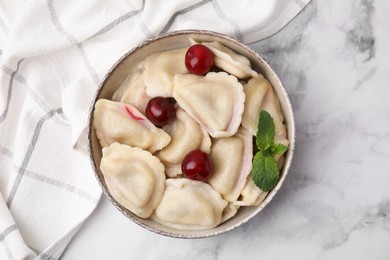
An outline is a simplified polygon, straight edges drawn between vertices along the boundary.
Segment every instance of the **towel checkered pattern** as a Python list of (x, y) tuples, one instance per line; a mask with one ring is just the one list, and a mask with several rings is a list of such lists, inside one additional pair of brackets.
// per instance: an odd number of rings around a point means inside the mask
[(0, 0), (0, 202), (0, 259), (56, 259), (60, 257), (67, 244), (96, 206), (101, 195), (101, 191), (93, 175), (86, 152), (86, 135), (87, 115), (92, 98), (106, 71), (127, 51), (147, 38), (178, 29), (207, 29), (227, 34), (246, 43), (255, 41), (273, 34), (289, 22), (310, 0), (271, 0), (267, 1), (201, 0), (164, 1), (154, 0), (125, 0), (119, 1), (87, 0), (80, 1), (40, 0), (31, 1), (19, 0)]

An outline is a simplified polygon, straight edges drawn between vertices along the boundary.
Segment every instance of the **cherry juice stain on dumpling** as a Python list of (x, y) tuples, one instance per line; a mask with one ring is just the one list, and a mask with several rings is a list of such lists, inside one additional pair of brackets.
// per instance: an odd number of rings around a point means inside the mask
[(95, 127), (97, 137), (102, 147), (106, 147), (115, 142), (117, 142), (144, 149), (153, 153), (165, 147), (171, 141), (171, 137), (163, 130), (153, 125), (144, 115), (131, 105), (117, 102), (110, 101), (105, 99), (101, 99), (96, 102), (95, 106), (93, 126)]
[(173, 96), (181, 108), (182, 108), (204, 128), (206, 129), (211, 136), (215, 138), (232, 136), (236, 133), (241, 122), (244, 106), (245, 96), (242, 84), (238, 82), (237, 78), (224, 72), (209, 72), (205, 77), (190, 74), (184, 75), (175, 75), (174, 82)]

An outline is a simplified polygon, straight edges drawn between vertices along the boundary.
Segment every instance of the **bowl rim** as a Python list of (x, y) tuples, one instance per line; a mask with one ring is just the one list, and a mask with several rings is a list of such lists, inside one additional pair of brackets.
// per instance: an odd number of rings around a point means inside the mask
[[(103, 192), (110, 202), (124, 215), (138, 225), (152, 232), (169, 237), (187, 239), (195, 239), (211, 237), (228, 232), (247, 222), (259, 213), (262, 209), (268, 205), (281, 187), (289, 171), (293, 157), (295, 146), (295, 121), (292, 106), (288, 95), (284, 85), (267, 61), (245, 44), (224, 34), (207, 30), (187, 29), (185, 30), (179, 30), (166, 33), (155, 36), (144, 41), (132, 48), (121, 56), (111, 67), (107, 72), (98, 87), (90, 105), (88, 117), (88, 150), (90, 163), (96, 178)], [(218, 231), (205, 234), (182, 234), (174, 233), (155, 228), (144, 223), (133, 216), (123, 209), (122, 206), (117, 203), (104, 186), (101, 179), (99, 177), (97, 165), (95, 165), (92, 147), (93, 118), (94, 106), (98, 99), (102, 91), (105, 84), (118, 66), (130, 55), (140, 49), (158, 40), (179, 35), (188, 35), (195, 34), (206, 35), (226, 40), (238, 46), (248, 52), (263, 63), (266, 68), (274, 77), (277, 82), (281, 87), (281, 91), (285, 98), (287, 110), (291, 113), (291, 120), (289, 128), (292, 133), (288, 135), (289, 145), (289, 156), (284, 163), (283, 168), (284, 173), (279, 180), (277, 185), (269, 192), (261, 204), (249, 215), (241, 221), (224, 229)]]

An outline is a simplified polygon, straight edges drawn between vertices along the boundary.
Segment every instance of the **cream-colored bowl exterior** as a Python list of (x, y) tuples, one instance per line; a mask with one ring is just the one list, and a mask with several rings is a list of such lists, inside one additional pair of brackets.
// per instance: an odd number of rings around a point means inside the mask
[[(146, 41), (131, 50), (124, 55), (119, 60), (109, 71), (98, 89), (90, 110), (89, 121), (89, 150), (91, 163), (96, 177), (104, 193), (117, 209), (130, 219), (139, 225), (149, 230), (162, 235), (179, 238), (201, 238), (208, 237), (224, 233), (233, 229), (245, 223), (257, 214), (270, 202), (282, 185), (288, 172), (292, 159), (295, 141), (295, 128), (292, 107), (286, 92), (281, 82), (275, 73), (264, 59), (245, 45), (225, 35), (209, 31), (197, 30), (183, 30), (162, 35)], [(276, 187), (270, 192), (266, 198), (259, 206), (251, 207), (241, 207), (235, 216), (218, 226), (212, 229), (191, 231), (183, 230), (178, 230), (164, 226), (149, 219), (144, 219), (140, 218), (123, 207), (116, 202), (109, 193), (102, 174), (99, 167), (102, 155), (101, 148), (92, 125), (93, 117), (94, 105), (97, 100), (101, 98), (111, 99), (114, 92), (126, 77), (133, 66), (144, 59), (149, 55), (156, 52), (173, 49), (182, 48), (190, 45), (189, 38), (191, 37), (200, 41), (218, 41), (236, 52), (249, 58), (253, 69), (262, 74), (270, 81), (279, 99), (287, 128), (290, 145), (281, 174), (280, 180)]]

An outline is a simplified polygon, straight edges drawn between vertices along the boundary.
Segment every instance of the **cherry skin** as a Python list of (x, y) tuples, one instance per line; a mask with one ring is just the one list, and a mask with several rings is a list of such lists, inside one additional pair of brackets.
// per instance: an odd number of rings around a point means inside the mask
[(201, 44), (195, 44), (190, 47), (187, 51), (185, 57), (185, 64), (188, 71), (193, 74), (199, 75), (203, 75), (210, 71), (211, 68), (214, 62), (214, 55), (210, 49), (209, 49), (205, 46)]
[(146, 117), (155, 125), (159, 127), (161, 127), (168, 124), (173, 121), (174, 117), (175, 119), (176, 111), (174, 105), (172, 101), (166, 98), (162, 97), (153, 97), (148, 103), (146, 109)]
[(183, 160), (181, 166), (182, 171), (185, 177), (192, 180), (205, 181), (211, 176), (212, 172), (212, 166), (211, 161), (208, 155), (200, 150), (193, 150), (186, 155)]

